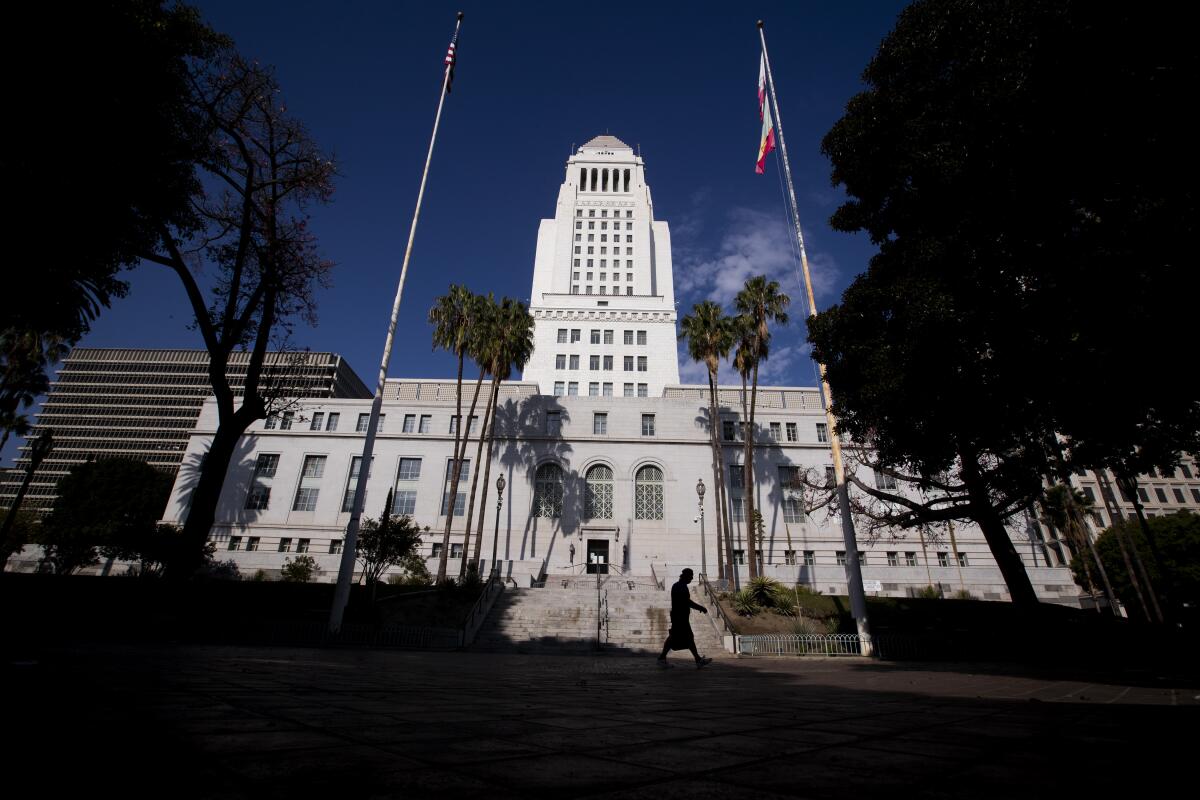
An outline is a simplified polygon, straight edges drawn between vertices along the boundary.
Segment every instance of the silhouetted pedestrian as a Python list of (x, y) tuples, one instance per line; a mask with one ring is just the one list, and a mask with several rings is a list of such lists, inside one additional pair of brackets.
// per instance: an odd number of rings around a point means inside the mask
[(701, 668), (712, 662), (710, 657), (701, 657), (697, 650), (689, 619), (691, 608), (707, 614), (707, 608), (691, 601), (687, 586), (693, 578), (693, 570), (685, 569), (681, 572), (679, 581), (672, 586), (671, 592), (670, 631), (658, 660), (663, 668), (672, 666), (667, 660), (667, 653), (672, 650), (689, 650), (694, 657), (697, 668)]

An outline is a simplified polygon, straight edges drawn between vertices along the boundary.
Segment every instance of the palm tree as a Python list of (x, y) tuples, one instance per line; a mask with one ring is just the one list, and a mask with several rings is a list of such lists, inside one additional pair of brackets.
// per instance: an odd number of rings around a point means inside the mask
[(533, 337), (534, 321), (524, 303), (505, 297), (501, 302), (495, 316), (492, 339), (490, 372), (492, 376), (490, 412), (485, 420), (488, 440), (487, 454), (484, 460), (485, 467), (473, 559), (478, 566), (480, 557), (488, 488), (495, 436), (495, 428), (499, 389), (501, 381), (508, 379), (514, 370), (522, 370), (533, 353), (534, 345)]
[[(1097, 591), (1088, 556), (1092, 556), (1103, 583), (1110, 611), (1115, 614), (1115, 598), (1104, 567), (1087, 531), (1085, 518), (1094, 504), (1083, 492), (1064, 484), (1058, 484), (1046, 490), (1041, 500), (1042, 522), (1051, 528), (1064, 532), (1075, 550), (1083, 570), (1087, 587), (1097, 613), (1102, 613), (1097, 598)], [(1135, 587), (1140, 595), (1140, 590), (1135, 581)]]
[(428, 314), (428, 321), (434, 325), (433, 344), (435, 349), (440, 348), (453, 352), (457, 358), (456, 407), (456, 425), (449, 493), (446, 500), (446, 519), (442, 547), (436, 579), (439, 583), (445, 580), (450, 537), (461, 467), (462, 452), (466, 443), (461, 441), (462, 421), (462, 381), (465, 356), (469, 339), (469, 320), (473, 295), (465, 286), (451, 284), (447, 294), (437, 299)]
[(717, 540), (721, 577), (733, 577), (733, 550), (730, 536), (723, 473), (723, 456), (719, 438), (718, 372), (720, 360), (727, 357), (733, 345), (733, 323), (716, 303), (705, 301), (694, 305), (693, 313), (682, 318), (680, 338), (687, 340), (689, 354), (694, 361), (705, 363), (708, 371), (710, 440), (717, 524)]
[[(482, 382), (491, 364), (489, 347), (494, 340), (495, 320), (498, 308), (493, 294), (489, 292), (486, 296), (478, 295), (474, 298), (468, 353), (479, 366), (479, 375), (476, 381), (465, 437), (470, 438), (470, 429), (480, 392)], [(469, 539), (475, 507), (475, 498), (479, 477), (479, 468), (488, 420), (491, 412), (492, 396), (489, 390), (485, 404), (484, 421), (478, 434), (478, 440), (471, 485), (466, 511), (467, 515), (464, 530), (464, 550), (460, 565), (459, 579), (465, 578), (468, 559)], [(466, 439), (464, 439), (464, 456), (466, 448)]]
[[(790, 303), (790, 298), (781, 292), (777, 281), (768, 281), (764, 275), (751, 277), (735, 298), (735, 306), (740, 314), (746, 318), (749, 329), (749, 363), (753, 370), (748, 431), (745, 444), (747, 481), (746, 492), (751, 512), (747, 519), (753, 519), (753, 442), (759, 368), (760, 364), (767, 360), (769, 353), (770, 331), (769, 326), (771, 322), (782, 325), (787, 324), (788, 316), (785, 310)], [(755, 574), (753, 566), (750, 573)]]

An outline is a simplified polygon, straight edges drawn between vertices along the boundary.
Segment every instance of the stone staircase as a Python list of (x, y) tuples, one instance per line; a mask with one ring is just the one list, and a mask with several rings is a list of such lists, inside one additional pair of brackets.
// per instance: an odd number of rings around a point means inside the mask
[[(528, 653), (595, 652), (597, 648), (597, 618), (600, 622), (601, 652), (658, 652), (667, 636), (669, 625), (669, 593), (656, 587), (650, 578), (624, 578), (616, 575), (602, 576), (600, 595), (602, 602), (598, 608), (595, 576), (551, 576), (546, 579), (544, 588), (509, 588), (498, 598), (471, 647), (478, 650)], [(692, 625), (698, 648), (702, 655), (716, 655), (724, 651), (717, 631), (705, 615), (692, 611)], [(700, 603), (698, 590), (692, 590), (693, 599)], [(687, 657), (685, 650), (676, 657)]]

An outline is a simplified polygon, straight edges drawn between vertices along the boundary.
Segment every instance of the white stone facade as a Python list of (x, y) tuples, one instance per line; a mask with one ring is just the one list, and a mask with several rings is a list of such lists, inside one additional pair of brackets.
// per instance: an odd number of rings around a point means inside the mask
[(536, 383), (544, 394), (591, 396), (660, 396), (665, 386), (679, 384), (676, 342), (676, 321), (670, 237), (667, 222), (653, 220), (653, 206), (642, 159), (629, 146), (612, 136), (599, 136), (582, 146), (567, 162), (565, 179), (559, 190), (554, 219), (542, 219), (538, 232), (530, 306), (535, 322), (535, 350), (522, 379)]
[[(659, 398), (554, 397), (538, 394), (535, 385), (516, 381), (504, 385), (487, 499), (483, 501), (482, 558), (491, 561), (493, 534), (504, 572), (523, 586), (543, 576), (579, 572), (587, 553), (601, 551), (618, 570), (639, 576), (674, 576), (684, 565), (716, 575), (716, 511), (707, 428), (707, 389), (673, 385)], [(218, 559), (235, 559), (244, 574), (261, 568), (273, 573), (302, 546), (322, 567), (321, 580), (334, 580), (348, 512), (343, 510), (354, 458), (361, 453), (364, 433), (357, 431), (359, 416), (370, 412), (367, 400), (321, 400), (308, 403), (292, 430), (268, 430), (261, 421), (244, 438), (224, 486), (214, 531)], [(837, 556), (843, 549), (839, 523), (822, 512), (812, 519), (787, 506), (791, 490), (782, 488), (780, 466), (824, 470), (830, 454), (816, 427), (824, 421), (814, 389), (761, 387), (756, 444), (756, 500), (764, 516), (766, 573), (829, 593), (845, 593), (847, 575)], [(423, 546), (431, 559), (444, 527), (443, 492), (452, 443), (453, 381), (388, 381), (382, 429), (367, 487), (366, 516), (377, 517), (389, 488), (412, 493), (395, 502), (394, 511), (410, 513), (418, 525), (431, 527)], [(950, 541), (920, 541), (915, 532), (860, 546), (865, 554), (864, 579), (881, 581), (881, 595), (902, 596), (931, 583), (992, 599), (1007, 599), (1007, 591), (980, 532), (964, 524), (957, 531), (958, 553), (950, 553)], [(215, 410), (210, 401), (202, 411), (169, 505), (168, 520), (182, 521), (197, 465), (216, 427)], [(1074, 602), (1077, 591), (1066, 568), (1048, 568), (1034, 553), (1023, 529), (1012, 531), (1039, 594), (1046, 601)], [(561, 490), (538, 496), (538, 474), (547, 465), (557, 466)], [(722, 389), (722, 422), (738, 419), (730, 399), (741, 390)], [(452, 552), (464, 544), (465, 514), (453, 517)], [(311, 429), (315, 414), (327, 421), (331, 413), (339, 414), (338, 430)], [(741, 441), (724, 443), (726, 464), (741, 463)], [(502, 473), (507, 483), (497, 529), (495, 480)], [(701, 542), (696, 481), (705, 482), (703, 546)], [(745, 523), (734, 521), (736, 550), (744, 550)], [(269, 477), (256, 477), (256, 468), (264, 459), (272, 465)], [(587, 514), (589, 477), (593, 477), (592, 514)], [(468, 476), (474, 478), (476, 465), (474, 440)], [(736, 472), (730, 496), (741, 496)], [(470, 480), (459, 485), (464, 499), (470, 494)], [(603, 500), (611, 486), (611, 509)]]

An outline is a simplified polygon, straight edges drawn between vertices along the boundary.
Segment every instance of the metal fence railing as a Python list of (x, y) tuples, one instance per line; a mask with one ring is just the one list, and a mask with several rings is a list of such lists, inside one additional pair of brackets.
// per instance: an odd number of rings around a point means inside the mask
[(862, 656), (862, 644), (859, 636), (850, 634), (775, 634), (773, 635), (742, 635), (736, 637), (737, 651), (740, 655), (769, 655), (782, 656), (801, 655), (824, 656)]

